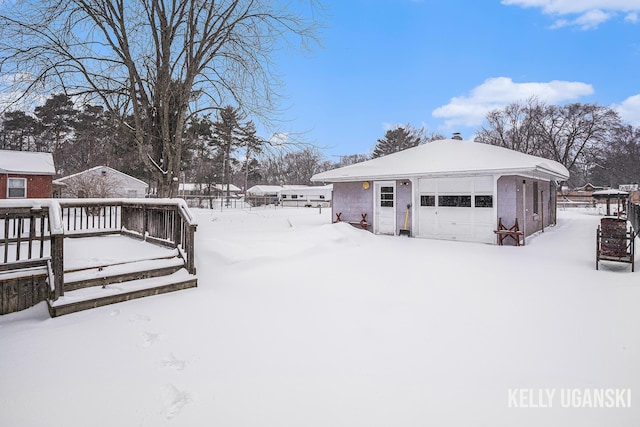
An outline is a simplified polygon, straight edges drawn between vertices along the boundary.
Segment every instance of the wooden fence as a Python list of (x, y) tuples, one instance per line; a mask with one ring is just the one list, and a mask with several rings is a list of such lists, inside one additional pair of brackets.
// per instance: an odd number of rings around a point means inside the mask
[[(93, 236), (105, 234), (124, 234), (166, 246), (178, 249), (189, 273), (196, 274), (194, 237), (197, 225), (184, 201), (180, 199), (27, 199), (19, 201), (0, 201), (0, 272), (6, 280), (0, 279), (0, 314), (24, 309), (44, 299), (43, 294), (54, 300), (64, 295), (63, 281), (64, 273), (64, 238)], [(43, 275), (42, 267), (46, 267), (46, 280), (49, 284), (49, 292), (42, 292), (42, 280), (20, 280), (8, 273), (15, 270), (37, 269), (39, 277)]]

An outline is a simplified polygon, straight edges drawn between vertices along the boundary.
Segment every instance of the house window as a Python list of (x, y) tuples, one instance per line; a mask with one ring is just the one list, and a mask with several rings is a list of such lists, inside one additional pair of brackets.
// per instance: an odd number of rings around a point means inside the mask
[(291, 195), (292, 200), (293, 199), (297, 199), (299, 197), (296, 195)]
[(420, 198), (420, 206), (424, 206), (431, 207), (435, 206), (435, 196), (431, 195), (421, 195)]
[(288, 195), (285, 194), (281, 195), (282, 200), (283, 199), (286, 199), (288, 197), (286, 196)]
[(539, 202), (538, 191), (538, 182), (533, 182), (533, 213), (536, 214), (540, 211), (538, 206)]
[(319, 195), (319, 199), (325, 199), (325, 196), (323, 195)]
[(438, 205), (441, 207), (471, 207), (471, 195), (449, 195), (445, 196), (438, 196)]
[(8, 178), (7, 198), (26, 198), (26, 178)]
[(392, 186), (384, 186), (380, 187), (380, 206), (383, 207), (393, 207), (394, 205), (394, 187)]
[(493, 207), (493, 197), (490, 195), (476, 195), (475, 198), (475, 207), (486, 207), (488, 208)]

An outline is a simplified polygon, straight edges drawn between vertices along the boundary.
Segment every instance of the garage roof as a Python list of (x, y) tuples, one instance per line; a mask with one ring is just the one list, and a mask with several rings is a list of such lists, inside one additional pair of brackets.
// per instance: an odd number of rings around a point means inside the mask
[(569, 171), (558, 162), (497, 146), (461, 140), (445, 139), (428, 143), (382, 157), (317, 174), (312, 177), (312, 181), (333, 182), (342, 182), (364, 180), (401, 179), (410, 177), (429, 176), (439, 176), (489, 174), (524, 174), (559, 180), (569, 179)]

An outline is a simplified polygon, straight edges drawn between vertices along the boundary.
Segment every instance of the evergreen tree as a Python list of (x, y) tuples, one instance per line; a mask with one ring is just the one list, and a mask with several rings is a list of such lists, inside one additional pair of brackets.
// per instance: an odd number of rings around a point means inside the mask
[(86, 104), (78, 114), (76, 122), (74, 126), (75, 131), (70, 142), (63, 146), (61, 153), (65, 160), (65, 174), (75, 173), (89, 168), (101, 165), (111, 166), (111, 153), (112, 149), (111, 142), (111, 130), (103, 107), (89, 104)]
[(414, 147), (426, 141), (424, 135), (424, 129), (415, 129), (408, 125), (403, 126), (397, 126), (394, 128), (386, 131), (384, 138), (378, 140), (372, 154), (372, 158), (380, 157)]
[(216, 148), (216, 159), (222, 174), (222, 180), (221, 184), (226, 187), (226, 197), (230, 196), (229, 186), (231, 177), (231, 166), (232, 160), (231, 156), (238, 148), (242, 146), (245, 135), (244, 129), (241, 121), (242, 117), (239, 109), (231, 106), (227, 106), (219, 111), (218, 118), (213, 124), (213, 133), (210, 145)]
[(73, 103), (67, 95), (63, 94), (56, 94), (47, 99), (44, 105), (35, 108), (35, 114), (41, 124), (43, 131), (36, 143), (36, 151), (50, 151), (53, 155), (55, 165), (58, 173), (65, 174), (68, 170), (66, 159), (63, 155), (62, 151), (63, 145), (69, 141), (73, 130), (76, 123), (78, 111), (74, 108)]
[(258, 171), (260, 166), (258, 162), (255, 158), (255, 156), (261, 153), (265, 142), (256, 135), (257, 131), (253, 122), (249, 120), (244, 129), (244, 136), (242, 140), (242, 146), (245, 151), (245, 157), (243, 167), (243, 189), (244, 193), (249, 187), (250, 176), (255, 181), (261, 178), (260, 174)]
[(35, 149), (34, 144), (34, 139), (36, 135), (40, 133), (38, 121), (32, 116), (20, 110), (5, 112), (2, 119), (2, 134), (0, 138), (0, 148), (9, 150), (28, 151)]

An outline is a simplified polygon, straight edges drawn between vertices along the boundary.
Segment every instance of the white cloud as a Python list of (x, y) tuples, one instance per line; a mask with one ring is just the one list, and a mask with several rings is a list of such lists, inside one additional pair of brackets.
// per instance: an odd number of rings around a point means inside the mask
[(581, 29), (586, 30), (596, 28), (599, 24), (604, 22), (608, 20), (612, 15), (603, 11), (599, 9), (594, 9), (586, 12), (573, 21), (574, 24), (581, 27)]
[(622, 119), (626, 121), (635, 126), (640, 126), (640, 93), (629, 97), (620, 104), (615, 104), (611, 106), (620, 114)]
[(457, 125), (468, 126), (480, 126), (489, 111), (501, 108), (512, 102), (524, 100), (534, 97), (543, 102), (558, 103), (574, 100), (580, 97), (592, 94), (594, 90), (592, 86), (586, 83), (562, 81), (516, 83), (506, 77), (489, 78), (479, 86), (473, 89), (468, 96), (461, 96), (452, 98), (449, 103), (434, 110), (432, 114), (435, 117), (445, 119), (445, 127), (450, 128)]
[(640, 12), (640, 0), (502, 0), (502, 4), (507, 6), (512, 5), (528, 8), (541, 8), (544, 13), (557, 16), (574, 15), (579, 15), (573, 19), (557, 19), (551, 28), (559, 28), (572, 25), (577, 26), (584, 30), (596, 28), (600, 24), (610, 19), (618, 13), (622, 13), (626, 14), (625, 21), (633, 23), (638, 22), (637, 12)]

